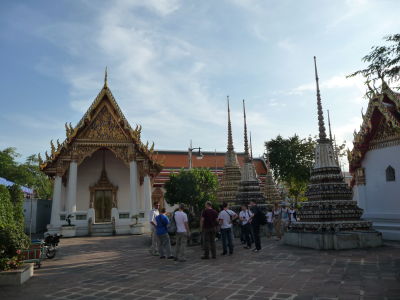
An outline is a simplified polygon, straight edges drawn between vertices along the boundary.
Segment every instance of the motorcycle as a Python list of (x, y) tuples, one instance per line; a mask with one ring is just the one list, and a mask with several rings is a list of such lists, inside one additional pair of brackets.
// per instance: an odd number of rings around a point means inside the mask
[(43, 244), (44, 242), (43, 248), (44, 246), (44, 252), (47, 258), (51, 259), (55, 257), (57, 248), (60, 241), (60, 238), (63, 236), (59, 234), (50, 235), (49, 233), (44, 239)]

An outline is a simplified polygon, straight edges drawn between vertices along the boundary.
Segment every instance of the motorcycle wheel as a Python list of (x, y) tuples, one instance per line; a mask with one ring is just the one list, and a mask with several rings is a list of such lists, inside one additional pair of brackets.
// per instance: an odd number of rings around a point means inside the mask
[(52, 247), (50, 247), (46, 249), (46, 256), (49, 260), (50, 259), (54, 258), (56, 253), (56, 249)]

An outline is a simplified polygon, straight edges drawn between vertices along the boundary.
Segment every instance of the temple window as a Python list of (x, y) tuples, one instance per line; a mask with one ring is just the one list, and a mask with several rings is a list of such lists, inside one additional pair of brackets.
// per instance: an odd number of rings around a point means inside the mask
[(386, 181), (395, 181), (395, 169), (391, 166), (389, 165), (386, 169)]

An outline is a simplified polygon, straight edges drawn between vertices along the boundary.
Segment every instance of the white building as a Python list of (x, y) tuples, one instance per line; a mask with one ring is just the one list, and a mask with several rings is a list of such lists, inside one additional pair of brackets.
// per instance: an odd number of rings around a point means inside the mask
[(354, 140), (354, 148), (349, 154), (350, 170), (353, 176), (352, 182), (353, 188), (353, 199), (357, 201), (359, 206), (364, 209), (364, 213), (363, 218), (373, 221), (373, 224), (376, 229), (382, 232), (384, 239), (395, 240), (400, 240), (400, 94), (393, 92), (384, 81), (381, 90), (379, 93), (371, 89), (369, 103), (366, 113), (363, 117), (363, 123), (358, 133), (355, 133)]
[[(46, 154), (46, 160), (40, 163), (41, 170), (54, 179), (53, 203), (50, 223), (47, 230), (51, 233), (69, 230), (68, 235), (97, 235), (139, 233), (149, 230), (148, 214), (152, 206), (152, 180), (161, 170), (161, 166), (156, 161), (153, 154), (154, 145), (150, 148), (140, 141), (141, 126), (132, 129), (117, 104), (105, 80), (104, 86), (90, 107), (75, 128), (66, 124), (66, 139), (63, 143), (55, 145), (51, 141), (51, 155)], [(74, 228), (64, 227), (68, 223), (64, 220), (69, 214)]]

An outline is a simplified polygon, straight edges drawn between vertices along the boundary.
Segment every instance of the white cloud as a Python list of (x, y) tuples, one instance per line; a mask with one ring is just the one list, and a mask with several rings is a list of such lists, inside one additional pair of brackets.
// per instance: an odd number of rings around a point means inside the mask
[(341, 25), (346, 22), (351, 20), (355, 17), (359, 15), (363, 15), (366, 10), (371, 9), (371, 4), (372, 2), (368, 0), (346, 0), (343, 9), (344, 12), (339, 16), (334, 19), (335, 20), (331, 22), (326, 26), (327, 30), (330, 30), (336, 28), (336, 27)]
[[(80, 113), (85, 112), (102, 86), (104, 67), (108, 65), (108, 78), (109, 86), (130, 123), (139, 123), (143, 125), (143, 137), (156, 140), (156, 148), (160, 144), (168, 148), (172, 141), (171, 135), (179, 139), (191, 139), (191, 135), (202, 134), (207, 135), (213, 126), (225, 126), (225, 113), (224, 98), (218, 99), (210, 92), (205, 80), (214, 68), (219, 68), (217, 61), (210, 65), (208, 49), (198, 47), (187, 40), (169, 32), (158, 23), (179, 9), (179, 1), (117, 1), (108, 8), (99, 12), (95, 19), (87, 20), (84, 26), (90, 35), (81, 36), (79, 29), (80, 25), (75, 23), (70, 24), (62, 23), (53, 25), (57, 31), (66, 34), (55, 34), (48, 27), (40, 31), (51, 41), (66, 50), (77, 62), (62, 67), (64, 76), (70, 87), (70, 106)], [(159, 17), (143, 17), (135, 10), (139, 8), (157, 13)]]
[[(320, 89), (328, 89), (351, 88), (355, 88), (361, 92), (365, 94), (365, 85), (363, 81), (360, 77), (356, 77), (346, 78), (346, 74), (339, 74), (341, 75), (336, 75), (326, 80), (320, 81)], [(288, 92), (288, 94), (301, 94), (307, 91), (316, 91), (316, 82), (311, 82), (306, 84), (303, 84), (295, 88)]]
[(278, 47), (289, 52), (293, 52), (295, 49), (295, 45), (293, 41), (290, 38), (286, 38), (281, 40), (278, 42)]

